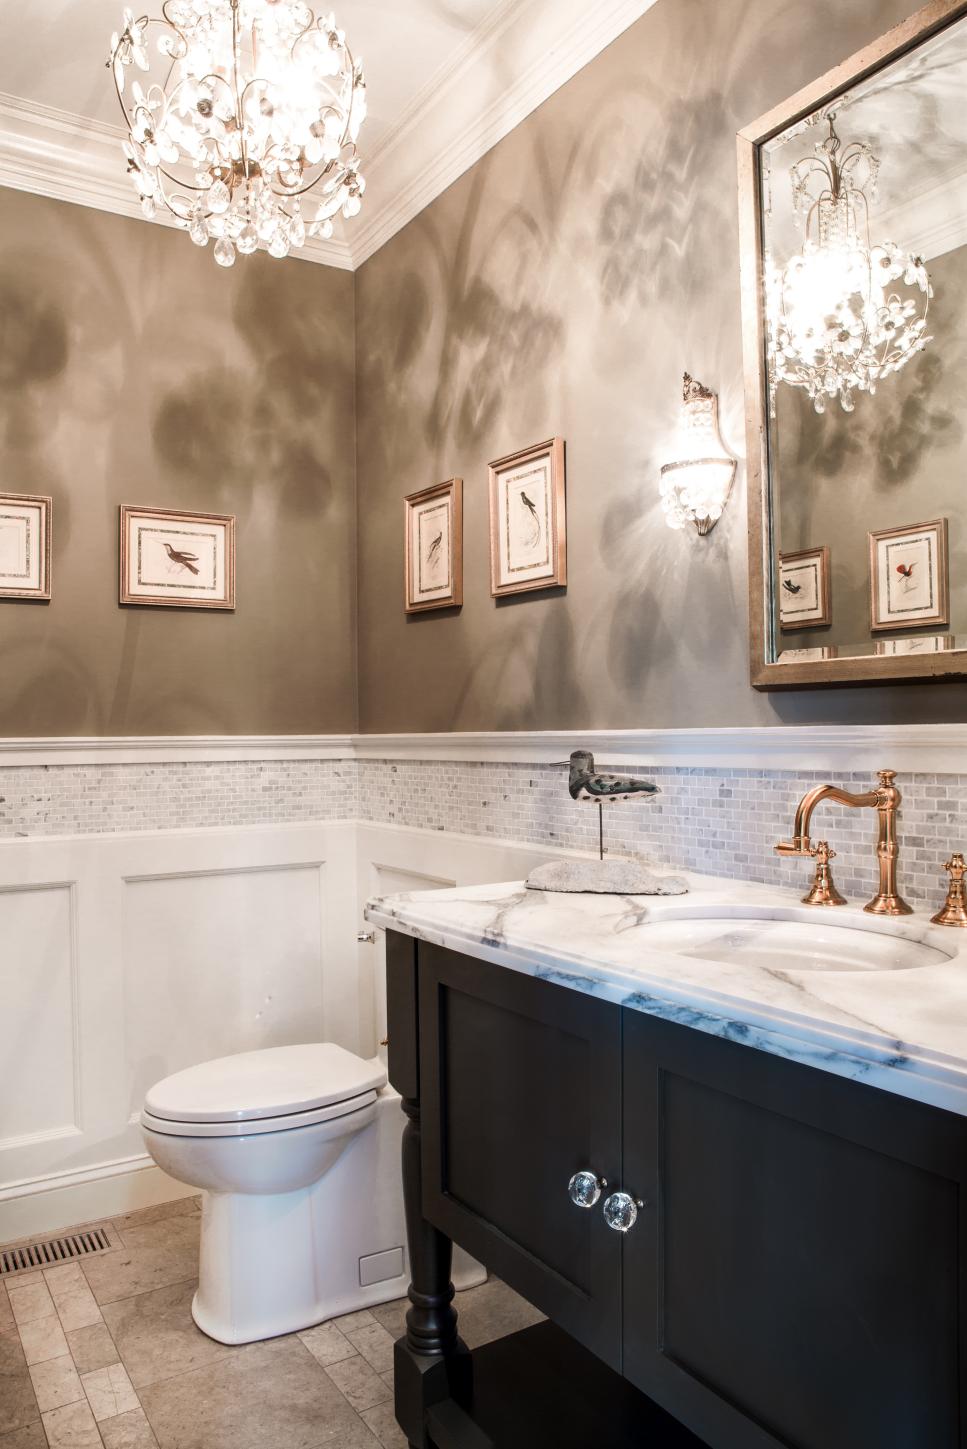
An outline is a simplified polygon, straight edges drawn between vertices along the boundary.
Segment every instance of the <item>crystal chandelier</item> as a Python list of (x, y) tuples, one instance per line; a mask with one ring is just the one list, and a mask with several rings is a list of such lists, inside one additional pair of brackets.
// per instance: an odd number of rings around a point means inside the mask
[(727, 453), (719, 433), (717, 397), (715, 393), (694, 379), (686, 371), (683, 381), (682, 433), (682, 459), (665, 463), (660, 469), (660, 498), (668, 527), (678, 530), (691, 521), (701, 536), (707, 535), (721, 516), (730, 495), (737, 467), (736, 459)]
[(364, 185), (355, 144), (366, 110), (364, 77), (332, 15), (318, 19), (302, 0), (164, 0), (161, 20), (124, 12), (123, 31), (112, 36), (109, 60), (129, 134), (124, 146), (128, 170), (146, 216), (152, 218), (160, 205), (172, 213), (199, 247), (213, 240), (215, 260), (230, 267), (237, 256), (261, 249), (282, 258), (309, 236), (330, 237), (337, 212), (348, 218), (359, 212)]
[(769, 333), (769, 383), (773, 416), (778, 383), (805, 388), (818, 413), (824, 412), (827, 398), (838, 398), (845, 412), (854, 410), (854, 390), (874, 393), (878, 380), (896, 372), (931, 339), (924, 334), (931, 284), (922, 259), (889, 242), (871, 246), (869, 227), (870, 200), (874, 195), (879, 163), (868, 144), (853, 142), (844, 146), (835, 129), (835, 113), (827, 114), (828, 135), (815, 146), (815, 155), (801, 159), (791, 169), (794, 215), (802, 220), (802, 250), (781, 270), (768, 268), (766, 280)]

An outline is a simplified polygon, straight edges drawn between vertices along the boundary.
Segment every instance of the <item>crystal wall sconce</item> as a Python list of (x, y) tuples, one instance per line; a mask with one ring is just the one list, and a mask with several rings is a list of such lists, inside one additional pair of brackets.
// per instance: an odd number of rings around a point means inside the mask
[(729, 499), (738, 463), (726, 450), (719, 431), (717, 395), (685, 372), (683, 384), (682, 433), (682, 457), (678, 460), (668, 462), (661, 467), (660, 492), (662, 506), (668, 526), (677, 530), (692, 522), (701, 536), (707, 535), (719, 520)]

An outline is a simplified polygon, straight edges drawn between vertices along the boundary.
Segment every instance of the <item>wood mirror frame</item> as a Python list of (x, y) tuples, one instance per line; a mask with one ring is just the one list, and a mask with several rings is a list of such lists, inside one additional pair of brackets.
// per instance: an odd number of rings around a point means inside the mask
[(749, 585), (751, 684), (761, 690), (967, 677), (967, 649), (920, 656), (858, 656), (781, 664), (767, 660), (779, 622), (775, 620), (773, 530), (768, 452), (768, 386), (766, 373), (765, 320), (762, 254), (761, 147), (796, 122), (803, 119), (853, 85), (892, 62), (967, 13), (967, 0), (933, 0), (907, 19), (738, 133), (739, 220), (747, 444)]

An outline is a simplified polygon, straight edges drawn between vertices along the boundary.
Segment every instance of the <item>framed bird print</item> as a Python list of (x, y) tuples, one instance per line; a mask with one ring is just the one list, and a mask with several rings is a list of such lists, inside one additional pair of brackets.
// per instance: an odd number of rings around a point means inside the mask
[(779, 554), (779, 583), (780, 627), (785, 630), (825, 627), (831, 625), (830, 551), (828, 545), (797, 552)]
[(410, 613), (460, 606), (463, 602), (462, 513), (462, 479), (453, 479), (408, 496), (404, 500), (405, 578), (405, 610)]
[(871, 632), (879, 632), (931, 626), (945, 626), (949, 624), (948, 525), (946, 518), (915, 525), (869, 533), (871, 606)]
[(235, 517), (121, 505), (120, 514), (120, 604), (233, 610), (235, 606)]
[(566, 525), (564, 440), (556, 438), (500, 459), (489, 465), (492, 593), (493, 597), (566, 585)]
[(0, 494), (0, 599), (29, 600), (47, 602), (51, 598), (50, 577), (51, 525), (52, 502), (49, 497), (14, 494)]

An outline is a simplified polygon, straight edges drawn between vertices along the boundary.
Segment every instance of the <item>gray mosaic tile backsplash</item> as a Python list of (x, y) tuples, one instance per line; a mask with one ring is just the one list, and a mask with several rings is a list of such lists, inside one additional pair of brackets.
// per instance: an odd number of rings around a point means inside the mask
[(356, 814), (355, 762), (347, 760), (285, 760), (273, 761), (162, 763), (135, 765), (22, 766), (0, 768), (0, 838), (73, 835), (251, 825), (351, 818)]
[[(626, 771), (654, 778), (663, 792), (653, 800), (618, 802), (605, 807), (605, 845), (612, 852), (636, 855), (661, 865), (684, 867), (719, 876), (806, 887), (811, 879), (811, 862), (778, 858), (772, 848), (778, 840), (791, 838), (796, 803), (807, 790), (830, 779), (826, 773), (670, 767)], [(358, 808), (362, 819), (589, 850), (597, 850), (597, 810), (594, 804), (570, 801), (564, 769), (552, 766), (426, 762), (358, 761)], [(912, 902), (944, 898), (942, 864), (952, 849), (967, 848), (967, 776), (919, 774), (897, 779), (904, 797), (900, 823), (900, 885)], [(874, 850), (877, 825), (875, 812), (823, 804), (814, 815), (813, 839), (827, 838), (837, 854), (833, 875), (843, 893), (860, 900), (876, 891), (878, 874)], [(835, 782), (858, 792), (872, 788), (874, 773), (837, 776)]]
[[(594, 851), (597, 847), (597, 810), (591, 805), (569, 800), (565, 769), (542, 765), (345, 759), (0, 768), (0, 839), (251, 825), (351, 818), (520, 842)], [(779, 859), (772, 851), (776, 841), (791, 836), (795, 804), (805, 791), (829, 777), (820, 773), (669, 767), (641, 768), (663, 791), (653, 802), (633, 801), (606, 806), (606, 847), (613, 852), (632, 854), (669, 867), (686, 867), (715, 875), (806, 887), (812, 871), (809, 862)], [(967, 775), (924, 774), (902, 776), (900, 886), (912, 902), (940, 902), (945, 888), (942, 865), (952, 849), (967, 848)], [(837, 854), (833, 875), (844, 893), (860, 901), (876, 888), (875, 813), (821, 805), (814, 818), (813, 839), (828, 838)], [(857, 792), (871, 787), (873, 772), (835, 778)]]

